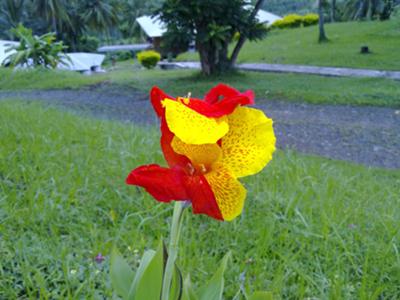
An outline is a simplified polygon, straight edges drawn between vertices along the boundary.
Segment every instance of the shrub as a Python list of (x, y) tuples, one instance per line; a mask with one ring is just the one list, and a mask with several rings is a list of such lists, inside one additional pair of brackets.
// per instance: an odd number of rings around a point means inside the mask
[(303, 17), (299, 15), (295, 14), (288, 14), (290, 15), (286, 15), (283, 19), (275, 21), (271, 26), (274, 28), (281, 28), (279, 29), (288, 28), (294, 28), (299, 27), (301, 26), (303, 21)]
[(303, 25), (305, 27), (317, 24), (319, 20), (319, 16), (316, 14), (311, 13), (304, 16), (299, 15), (295, 14), (291, 14), (284, 17), (283, 19), (275, 21), (271, 26), (271, 28), (278, 28), (282, 29), (287, 28), (295, 28), (300, 27)]
[(9, 65), (12, 67), (25, 65), (36, 67), (41, 66), (47, 68), (56, 68), (59, 63), (67, 63), (63, 60), (69, 60), (68, 57), (62, 55), (62, 51), (66, 49), (62, 42), (55, 42), (56, 38), (55, 33), (49, 33), (39, 36), (33, 35), (31, 29), (24, 27), (21, 23), (15, 28), (10, 31), (19, 39), (19, 45), (12, 45), (6, 49), (6, 52), (15, 51), (11, 54), (3, 61), (3, 65)]
[(311, 13), (304, 16), (303, 17), (302, 23), (304, 27), (311, 26), (319, 23), (319, 18), (318, 14), (313, 14)]
[(84, 36), (79, 39), (78, 50), (78, 51), (87, 52), (96, 52), (99, 46), (100, 42), (100, 41), (97, 37), (91, 36)]
[(115, 57), (117, 61), (125, 61), (131, 59), (133, 57), (131, 51), (119, 51), (115, 52)]
[(146, 51), (138, 52), (137, 57), (139, 61), (145, 68), (150, 69), (154, 68), (157, 64), (161, 57), (160, 53), (157, 52), (153, 50), (150, 50)]

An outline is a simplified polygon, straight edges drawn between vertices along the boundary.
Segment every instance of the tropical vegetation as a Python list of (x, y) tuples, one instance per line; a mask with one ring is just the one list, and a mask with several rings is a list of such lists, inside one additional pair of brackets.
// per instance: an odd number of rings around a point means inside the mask
[(56, 37), (54, 33), (48, 33), (41, 36), (32, 35), (32, 30), (24, 27), (21, 23), (17, 27), (11, 30), (18, 39), (19, 43), (15, 45), (11, 44), (5, 51), (10, 53), (3, 62), (3, 65), (8, 65), (12, 67), (20, 66), (31, 67), (37, 67), (41, 66), (47, 68), (56, 68), (58, 64), (65, 64), (68, 60), (68, 56), (63, 55), (63, 51), (66, 48), (62, 42), (55, 42)]

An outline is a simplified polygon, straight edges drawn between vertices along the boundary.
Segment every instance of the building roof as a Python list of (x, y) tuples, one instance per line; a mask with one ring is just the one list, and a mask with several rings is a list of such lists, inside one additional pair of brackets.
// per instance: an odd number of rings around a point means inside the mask
[(18, 45), (18, 42), (9, 41), (5, 40), (0, 40), (0, 66), (6, 58), (14, 52), (15, 52), (14, 50), (9, 52), (6, 52), (6, 49), (10, 47), (12, 45)]
[(129, 45), (111, 45), (99, 47), (97, 50), (97, 52), (107, 53), (107, 52), (126, 51), (138, 51), (145, 50), (151, 47), (153, 45), (149, 44), (131, 44)]
[(257, 14), (256, 17), (258, 19), (259, 23), (268, 23), (266, 24), (271, 25), (276, 21), (281, 19), (283, 18), (279, 16), (271, 13), (264, 10), (260, 9)]
[(158, 16), (154, 17), (146, 16), (147, 15), (139, 17), (136, 20), (139, 24), (148, 37), (154, 38), (155, 37), (161, 37), (166, 31), (164, 24), (161, 20), (159, 20)]
[(82, 52), (76, 52), (74, 53), (66, 53), (65, 55), (69, 57), (70, 60), (65, 59), (63, 64), (59, 63), (57, 67), (59, 69), (69, 70), (74, 71), (89, 71), (93, 68), (100, 68), (105, 58), (105, 55), (101, 54), (88, 53)]

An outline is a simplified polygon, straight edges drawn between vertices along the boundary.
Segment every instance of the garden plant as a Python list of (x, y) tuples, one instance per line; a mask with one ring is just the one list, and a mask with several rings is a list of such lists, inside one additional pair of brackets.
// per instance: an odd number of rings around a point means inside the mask
[[(153, 87), (150, 94), (153, 107), (161, 122), (161, 147), (169, 167), (161, 167), (157, 164), (143, 165), (133, 170), (126, 179), (127, 184), (144, 187), (157, 201), (164, 202), (176, 201), (173, 214), (168, 249), (161, 241), (157, 251), (146, 250), (135, 274), (115, 249), (111, 264), (111, 276), (113, 284), (119, 295), (126, 299), (196, 299), (213, 300), (222, 299), (224, 283), (223, 276), (230, 254), (226, 254), (217, 270), (208, 283), (194, 291), (189, 276), (184, 279), (176, 263), (183, 213), (190, 205), (194, 214), (204, 214), (220, 221), (232, 221), (242, 212), (247, 191), (237, 179), (260, 172), (270, 160), (275, 149), (275, 137), (271, 120), (260, 110), (244, 106), (254, 103), (254, 94), (251, 90), (242, 93), (226, 85), (219, 84), (208, 92), (203, 100), (187, 97), (172, 98), (157, 87)], [(246, 299), (269, 299), (271, 295), (266, 292), (257, 292), (249, 297), (245, 294)]]

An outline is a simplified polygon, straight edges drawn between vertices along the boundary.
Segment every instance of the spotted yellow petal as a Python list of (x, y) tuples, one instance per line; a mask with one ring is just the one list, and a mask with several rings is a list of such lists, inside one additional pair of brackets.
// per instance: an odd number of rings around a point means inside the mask
[(263, 169), (272, 158), (272, 155), (275, 150), (275, 143), (276, 139), (274, 134), (272, 120), (266, 117), (262, 111), (257, 109), (244, 107), (238, 107), (232, 114), (228, 116), (229, 128), (229, 133), (222, 138), (222, 153), (223, 151), (222, 161), (223, 165), (231, 171), (235, 177), (243, 177), (257, 173)]
[(198, 113), (182, 103), (181, 102), (168, 99), (166, 99), (162, 102), (165, 109), (166, 122), (170, 130), (186, 144), (214, 144), (228, 132), (229, 128), (226, 116), (218, 118), (210, 118)]
[(205, 144), (199, 145), (187, 144), (183, 142), (177, 137), (175, 136), (172, 141), (171, 145), (173, 149), (176, 153), (181, 154), (189, 158), (193, 165), (198, 166), (203, 165), (201, 166), (209, 167), (221, 157), (222, 153), (221, 148), (216, 144)]
[(204, 175), (212, 190), (216, 199), (219, 208), (224, 220), (230, 221), (237, 217), (242, 212), (246, 195), (246, 190), (240, 182), (225, 168), (220, 164), (216, 163), (213, 167), (212, 171)]

